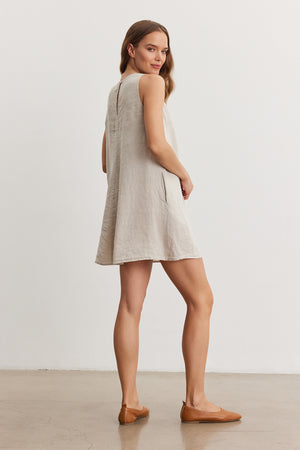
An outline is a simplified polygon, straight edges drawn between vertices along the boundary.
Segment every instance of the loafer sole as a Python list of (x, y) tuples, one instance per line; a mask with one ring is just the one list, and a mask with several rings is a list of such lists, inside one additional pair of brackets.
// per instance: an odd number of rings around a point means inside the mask
[(181, 420), (182, 423), (220, 423), (229, 422), (238, 421), (241, 419), (239, 418), (240, 419), (223, 420)]
[(134, 421), (130, 422), (120, 422), (119, 420), (120, 425), (129, 425), (133, 424), (138, 420), (143, 419), (150, 416), (149, 415), (148, 413), (146, 416), (137, 417)]

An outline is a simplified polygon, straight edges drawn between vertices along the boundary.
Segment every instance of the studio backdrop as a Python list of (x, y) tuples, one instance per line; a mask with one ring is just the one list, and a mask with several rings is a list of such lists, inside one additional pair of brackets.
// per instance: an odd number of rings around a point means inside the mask
[[(119, 266), (101, 266), (94, 263), (107, 190), (106, 174), (102, 172), (101, 149), (108, 92), (120, 79), (119, 65), (121, 45), (126, 31), (133, 22), (146, 18), (160, 22), (168, 28), (175, 67), (173, 74), (175, 89), (167, 103), (176, 131), (180, 159), (192, 178), (194, 189), (186, 205), (214, 296), (207, 367), (208, 372), (299, 373), (299, 259), (299, 161), (299, 1), (240, 1), (188, 2), (176, 9), (170, 1), (150, 3), (147, 7), (137, 1), (117, 5), (98, 2), (44, 1), (1, 1), (0, 29), (1, 37), (1, 262), (0, 369), (76, 369), (117, 370), (113, 346), (113, 328), (120, 297)], [(165, 273), (160, 263), (154, 263), (140, 323), (140, 356), (138, 370), (185, 371), (180, 342), (187, 305)]]

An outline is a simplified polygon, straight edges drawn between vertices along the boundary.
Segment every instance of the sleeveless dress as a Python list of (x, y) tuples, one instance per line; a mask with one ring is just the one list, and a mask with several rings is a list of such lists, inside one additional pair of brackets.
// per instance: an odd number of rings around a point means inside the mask
[[(105, 121), (106, 143), (107, 192), (100, 236), (95, 263), (102, 265), (120, 265), (126, 262), (149, 259), (156, 263), (162, 260), (176, 260), (188, 258), (200, 258), (201, 255), (196, 243), (186, 210), (179, 177), (159, 164), (148, 147), (144, 123), (143, 106), (139, 94), (139, 81), (143, 73), (132, 73), (112, 87), (108, 95), (107, 110)], [(174, 129), (166, 103), (164, 103), (163, 110), (164, 127), (166, 139), (178, 156), (178, 149)]]

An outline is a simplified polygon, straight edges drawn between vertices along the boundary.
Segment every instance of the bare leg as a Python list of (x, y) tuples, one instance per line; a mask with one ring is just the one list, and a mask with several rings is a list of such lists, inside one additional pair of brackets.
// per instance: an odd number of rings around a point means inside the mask
[(121, 296), (117, 315), (114, 330), (114, 348), (116, 357), (119, 376), (122, 390), (122, 403), (126, 403), (129, 408), (143, 409), (139, 402), (136, 384), (136, 375), (138, 363), (139, 343), (139, 326), (141, 313), (146, 292), (152, 269), (152, 261), (145, 260), (126, 263), (120, 266)]
[(186, 405), (209, 411), (219, 411), (220, 407), (208, 401), (205, 395), (204, 388), (204, 380), (209, 340), (209, 333), (210, 319), (213, 303), (213, 294), (207, 279), (202, 258), (197, 258), (193, 259), (184, 259), (177, 261), (160, 261), (163, 267), (169, 277), (182, 295), (187, 305), (187, 310), (182, 339), (182, 349), (185, 363), (186, 373)]

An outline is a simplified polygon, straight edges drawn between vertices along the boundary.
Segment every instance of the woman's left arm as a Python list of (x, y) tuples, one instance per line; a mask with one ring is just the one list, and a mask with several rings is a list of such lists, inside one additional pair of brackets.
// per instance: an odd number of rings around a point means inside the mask
[(102, 143), (102, 169), (104, 173), (107, 173), (106, 164), (106, 135), (104, 130), (104, 133)]

